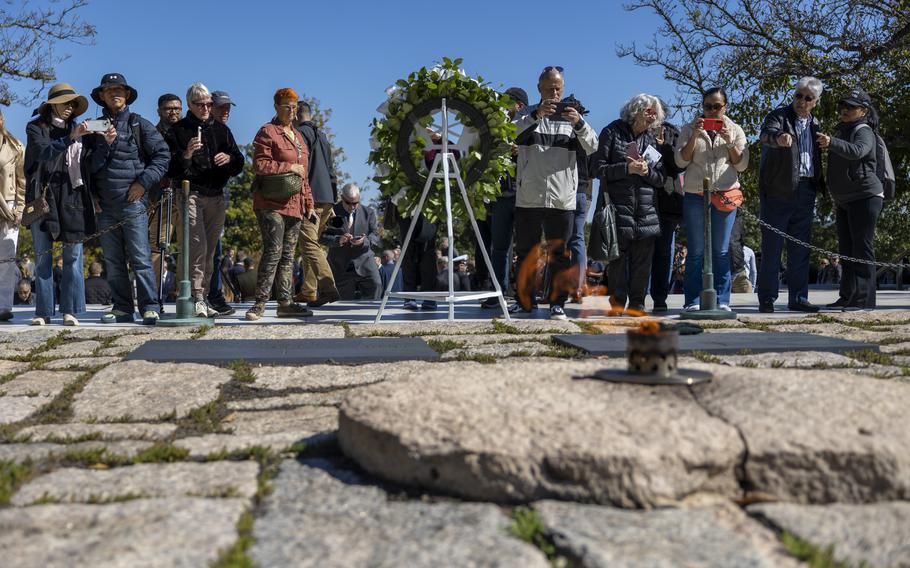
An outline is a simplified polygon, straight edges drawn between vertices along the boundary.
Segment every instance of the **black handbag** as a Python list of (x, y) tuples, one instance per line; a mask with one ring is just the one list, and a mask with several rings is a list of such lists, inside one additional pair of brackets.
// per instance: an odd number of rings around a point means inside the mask
[(252, 190), (259, 193), (265, 200), (280, 202), (286, 201), (302, 191), (302, 178), (295, 173), (291, 172), (285, 174), (265, 175), (256, 175), (252, 183)]
[(49, 214), (50, 208), (46, 198), (48, 187), (47, 183), (41, 184), (41, 167), (39, 166), (37, 174), (37, 185), (42, 188), (40, 194), (33, 201), (26, 203), (21, 220), (21, 225), (25, 227), (29, 227), (33, 224), (40, 221)]

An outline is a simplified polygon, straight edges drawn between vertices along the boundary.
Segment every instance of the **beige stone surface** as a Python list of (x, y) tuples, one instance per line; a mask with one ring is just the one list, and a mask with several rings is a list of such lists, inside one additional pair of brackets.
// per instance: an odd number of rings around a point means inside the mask
[(104, 424), (67, 423), (63, 424), (46, 424), (27, 427), (18, 431), (17, 439), (39, 442), (47, 441), (62, 442), (67, 442), (80, 439), (93, 438), (104, 441), (121, 440), (139, 440), (158, 441), (170, 439), (178, 429), (176, 424), (160, 423), (154, 424), (142, 423)]
[(74, 381), (81, 375), (77, 372), (34, 370), (19, 375), (14, 379), (0, 385), (0, 395), (15, 396), (33, 396), (56, 397), (66, 386)]

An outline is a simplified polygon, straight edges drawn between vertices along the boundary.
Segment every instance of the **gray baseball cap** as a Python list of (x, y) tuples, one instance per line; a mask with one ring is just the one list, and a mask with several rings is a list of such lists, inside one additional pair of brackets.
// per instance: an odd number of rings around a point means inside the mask
[(224, 91), (214, 91), (211, 93), (212, 97), (213, 105), (217, 107), (229, 104), (233, 106), (237, 106), (232, 101), (228, 93)]

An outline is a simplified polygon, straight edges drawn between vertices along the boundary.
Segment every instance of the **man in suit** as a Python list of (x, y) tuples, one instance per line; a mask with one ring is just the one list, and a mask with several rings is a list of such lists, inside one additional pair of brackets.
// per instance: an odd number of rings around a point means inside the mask
[(324, 244), (329, 247), (328, 259), (340, 297), (345, 300), (356, 299), (358, 290), (362, 299), (379, 299), (382, 286), (380, 275), (371, 246), (379, 246), (380, 240), (378, 233), (376, 215), (372, 208), (360, 204), (360, 188), (352, 183), (344, 186), (341, 191), (341, 199), (333, 208), (334, 214), (320, 240)]

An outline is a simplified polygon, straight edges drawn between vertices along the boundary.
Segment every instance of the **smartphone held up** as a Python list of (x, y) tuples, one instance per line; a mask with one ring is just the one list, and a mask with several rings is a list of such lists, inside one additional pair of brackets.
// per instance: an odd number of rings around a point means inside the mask
[(703, 118), (703, 127), (705, 131), (711, 131), (718, 132), (724, 128), (724, 121), (721, 119), (707, 118)]

